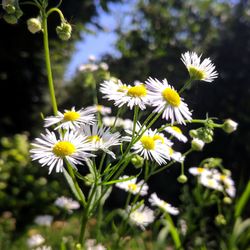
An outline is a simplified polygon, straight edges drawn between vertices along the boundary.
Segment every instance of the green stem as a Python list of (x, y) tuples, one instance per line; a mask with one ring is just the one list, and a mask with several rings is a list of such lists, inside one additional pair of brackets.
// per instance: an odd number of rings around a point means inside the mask
[(55, 7), (53, 8), (51, 8), (47, 13), (47, 18), (51, 13), (56, 12), (59, 14), (61, 21), (64, 21), (65, 19), (63, 13), (59, 10), (61, 9), (59, 9)]
[(190, 86), (193, 80), (190, 78), (180, 90), (178, 93), (181, 94), (184, 90)]
[(250, 181), (249, 181), (243, 193), (237, 202), (235, 206), (235, 218), (238, 218), (241, 214), (244, 208), (249, 200), (250, 196)]
[(43, 14), (43, 40), (45, 56), (46, 70), (47, 70), (48, 84), (50, 95), (51, 102), (53, 110), (54, 115), (57, 115), (58, 109), (57, 110), (57, 105), (54, 88), (52, 72), (51, 67), (50, 55), (48, 37), (47, 18), (47, 16), (44, 12)]

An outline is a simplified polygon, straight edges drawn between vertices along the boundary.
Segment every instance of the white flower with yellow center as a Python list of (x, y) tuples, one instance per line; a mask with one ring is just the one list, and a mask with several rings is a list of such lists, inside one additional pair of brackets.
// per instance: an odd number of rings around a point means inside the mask
[(139, 106), (140, 109), (144, 110), (149, 101), (147, 93), (147, 90), (144, 84), (139, 84), (134, 86), (123, 84), (120, 80), (117, 82), (111, 80), (107, 81), (104, 81), (101, 85), (100, 90), (104, 95), (103, 97), (108, 99), (109, 100), (113, 101), (116, 106), (120, 107), (126, 104), (131, 109), (135, 106)]
[[(173, 144), (166, 138), (161, 134), (157, 133), (157, 130), (147, 129), (143, 134), (139, 140), (132, 146), (132, 148), (135, 152), (135, 154), (137, 154), (141, 155), (144, 159), (151, 160), (155, 160), (159, 165), (164, 164), (167, 162), (165, 161), (170, 159), (169, 152), (168, 148)], [(124, 140), (129, 141), (131, 141), (132, 137), (132, 131), (130, 130), (126, 130), (126, 132), (131, 135), (129, 136), (124, 137)], [(142, 128), (140, 124), (138, 123), (137, 122), (136, 130), (136, 134), (137, 134), (145, 129), (145, 127)]]
[(102, 105), (96, 105), (88, 107), (91, 108), (95, 110), (95, 111), (101, 113), (99, 114), (106, 115), (111, 114), (111, 109), (110, 107), (106, 107)]
[[(127, 213), (129, 213), (129, 219), (131, 223), (136, 225), (140, 227), (143, 231), (144, 230), (146, 229), (144, 228), (153, 222), (155, 218), (153, 210), (143, 205), (140, 206), (140, 207), (134, 210), (131, 206), (128, 206)], [(137, 203), (133, 206), (136, 207)]]
[(204, 175), (211, 176), (212, 172), (209, 170), (205, 168), (197, 167), (192, 167), (190, 168), (189, 169), (189, 173), (190, 173), (195, 176)]
[(188, 108), (187, 104), (185, 103), (178, 93), (173, 87), (169, 85), (166, 79), (164, 79), (161, 83), (158, 79), (149, 78), (146, 82), (147, 87), (148, 91), (148, 95), (150, 100), (151, 105), (155, 107), (154, 112), (163, 112), (162, 114), (162, 118), (167, 120), (170, 119), (172, 125), (175, 121), (180, 124), (185, 124), (185, 120), (191, 120), (191, 115), (192, 115)]
[(184, 63), (189, 73), (191, 79), (194, 80), (200, 80), (208, 82), (212, 82), (214, 79), (218, 77), (218, 74), (213, 63), (211, 62), (210, 58), (205, 58), (201, 63), (201, 55), (199, 56), (194, 52), (187, 52), (183, 54), (182, 53), (181, 58), (182, 62)]
[(27, 243), (30, 248), (39, 246), (40, 245), (44, 243), (45, 241), (44, 237), (42, 235), (38, 234), (35, 234), (31, 236), (27, 239)]
[(234, 182), (230, 175), (220, 174), (221, 173), (217, 173), (212, 177), (218, 181), (220, 181), (223, 185), (226, 192), (229, 196), (233, 198), (234, 196), (235, 198), (236, 191)]
[(221, 191), (223, 191), (223, 187), (218, 180), (217, 180), (211, 176), (205, 175), (204, 174), (199, 177), (199, 182), (206, 187), (216, 190)]
[(109, 128), (101, 127), (100, 129), (97, 124), (93, 124), (95, 125), (89, 126), (87, 125), (82, 127), (81, 131), (82, 131), (84, 136), (86, 136), (88, 141), (92, 144), (92, 148), (95, 150), (101, 150), (112, 156), (115, 160), (115, 155), (109, 148), (113, 146), (117, 146), (121, 144), (121, 139), (120, 134), (119, 132), (111, 133)]
[(51, 224), (53, 220), (53, 216), (49, 215), (38, 215), (40, 216), (36, 216), (34, 220), (35, 223), (39, 225), (46, 226), (51, 226)]
[(184, 161), (185, 157), (186, 156), (184, 156), (179, 152), (174, 151), (172, 148), (173, 147), (168, 147), (168, 154), (171, 159), (177, 162), (181, 162), (180, 163)]
[(55, 129), (63, 128), (64, 129), (73, 129), (71, 130), (78, 128), (83, 125), (89, 125), (94, 124), (96, 120), (95, 115), (95, 109), (93, 108), (79, 109), (81, 110), (76, 111), (74, 107), (70, 110), (64, 110), (64, 114), (59, 111), (57, 116), (52, 116), (45, 118), (45, 127), (49, 127), (56, 124), (60, 123)]
[(180, 128), (176, 126), (169, 126), (164, 129), (164, 130), (176, 138), (180, 141), (184, 142), (185, 144), (187, 141), (187, 137), (184, 135), (183, 134)]
[(128, 180), (125, 179), (128, 179), (130, 177), (126, 175), (123, 176), (119, 178), (119, 180), (123, 180), (125, 181), (119, 182), (118, 181), (115, 185), (119, 188), (124, 190), (133, 194), (138, 194), (138, 193), (142, 196), (143, 196), (147, 195), (148, 187), (148, 186), (142, 179), (140, 182), (136, 183), (137, 182), (137, 178), (136, 177), (132, 179)]
[(57, 139), (55, 133), (48, 130), (46, 130), (46, 134), (41, 134), (41, 138), (35, 138), (36, 143), (32, 143), (33, 149), (30, 150), (32, 160), (38, 160), (41, 165), (45, 167), (45, 165), (49, 167), (49, 175), (55, 167), (57, 172), (63, 172), (64, 158), (73, 166), (76, 164), (81, 164), (81, 162), (86, 160), (87, 157), (95, 156), (92, 154), (86, 152), (89, 151), (93, 151), (92, 145), (87, 138), (80, 135), (73, 131), (66, 131), (65, 135), (60, 137), (60, 139)]
[(68, 198), (64, 196), (57, 198), (55, 202), (55, 205), (61, 208), (65, 209), (70, 213), (73, 211), (71, 210), (76, 210), (80, 208), (80, 204), (76, 201), (70, 198)]
[(164, 201), (159, 198), (158, 197), (156, 193), (155, 193), (151, 194), (151, 195), (149, 199), (149, 203), (150, 202), (152, 206), (156, 206), (160, 208), (166, 212), (171, 214), (174, 215), (175, 215), (179, 214), (179, 210), (178, 209), (174, 207), (170, 204)]

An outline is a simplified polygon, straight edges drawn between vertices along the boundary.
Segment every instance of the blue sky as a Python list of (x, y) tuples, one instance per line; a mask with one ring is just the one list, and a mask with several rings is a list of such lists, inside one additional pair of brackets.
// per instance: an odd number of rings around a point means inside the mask
[(84, 33), (84, 38), (75, 44), (75, 51), (72, 57), (65, 74), (65, 80), (70, 79), (74, 74), (79, 65), (88, 61), (88, 55), (94, 55), (99, 60), (103, 54), (110, 53), (117, 56), (120, 54), (115, 50), (114, 44), (117, 38), (114, 32), (113, 32), (117, 24), (117, 22), (122, 21), (118, 19), (121, 18), (127, 18), (123, 21), (129, 22), (129, 15), (126, 17), (126, 13), (131, 13), (133, 6), (133, 1), (129, 1), (129, 3), (118, 4), (112, 3), (109, 4), (110, 13), (105, 13), (100, 7), (98, 10), (99, 14), (99, 18), (95, 19), (100, 24), (105, 28), (105, 32), (101, 32), (96, 30), (96, 28), (92, 25), (88, 25), (87, 28), (94, 31), (97, 31), (96, 34), (88, 34)]

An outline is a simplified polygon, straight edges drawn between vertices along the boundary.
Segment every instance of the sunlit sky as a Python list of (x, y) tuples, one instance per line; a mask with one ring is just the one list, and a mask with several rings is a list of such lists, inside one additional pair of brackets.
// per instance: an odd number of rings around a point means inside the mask
[(131, 18), (125, 13), (130, 13), (133, 6), (134, 1), (129, 1), (129, 3), (123, 3), (125, 4), (117, 3), (110, 3), (109, 5), (110, 13), (106, 13), (100, 8), (98, 8), (99, 15), (100, 16), (93, 21), (97, 22), (104, 27), (105, 31), (103, 32), (97, 31), (93, 25), (88, 25), (87, 28), (96, 31), (96, 34), (83, 34), (82, 39), (75, 44), (75, 51), (68, 66), (67, 70), (65, 74), (65, 80), (70, 79), (74, 74), (76, 70), (82, 63), (87, 63), (89, 55), (94, 55), (99, 60), (103, 54), (109, 53), (119, 57), (119, 53), (116, 50), (114, 44), (117, 38), (115, 33), (113, 32), (118, 22), (129, 22), (125, 19)]

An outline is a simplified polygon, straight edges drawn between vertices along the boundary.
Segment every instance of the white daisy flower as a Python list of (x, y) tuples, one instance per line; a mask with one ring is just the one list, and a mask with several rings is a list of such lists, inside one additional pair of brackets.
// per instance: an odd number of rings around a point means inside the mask
[(76, 111), (74, 107), (72, 107), (71, 110), (64, 110), (64, 114), (59, 111), (58, 110), (58, 115), (45, 118), (45, 127), (49, 127), (56, 124), (61, 123), (54, 129), (57, 129), (62, 128), (67, 130), (71, 129), (73, 130), (83, 125), (89, 125), (94, 124), (96, 120), (95, 115), (95, 109), (91, 108), (81, 109), (77, 111)]
[(63, 196), (58, 198), (57, 198), (55, 202), (55, 205), (62, 208), (67, 210), (70, 214), (72, 211), (73, 210), (75, 210), (80, 208), (80, 204), (76, 201), (70, 198), (68, 198)]
[(190, 173), (195, 176), (204, 175), (211, 176), (212, 172), (209, 170), (205, 168), (197, 167), (192, 167), (190, 168), (189, 169), (189, 173)]
[(199, 182), (206, 187), (220, 191), (223, 191), (223, 187), (217, 180), (210, 176), (205, 175), (201, 175), (199, 179)]
[(32, 250), (52, 250), (51, 246), (44, 245), (40, 247), (38, 247)]
[(185, 144), (187, 141), (187, 137), (184, 135), (183, 134), (180, 128), (176, 126), (169, 126), (164, 129), (164, 130), (176, 138), (180, 141), (184, 142)]
[(179, 210), (171, 205), (172, 204), (167, 203), (159, 198), (158, 197), (156, 193), (155, 193), (151, 194), (151, 195), (149, 199), (149, 203), (150, 202), (152, 206), (156, 206), (160, 208), (166, 212), (172, 214), (172, 215), (176, 215), (179, 214)]
[[(115, 186), (117, 186), (117, 187), (133, 194), (138, 194), (138, 193), (142, 196), (143, 196), (147, 195), (148, 187), (148, 186), (142, 179), (140, 182), (136, 183), (137, 182), (137, 178), (135, 176), (135, 178), (121, 182), (116, 183)], [(125, 175), (119, 178), (119, 180), (121, 180), (129, 178), (129, 176)]]
[(181, 58), (182, 62), (184, 63), (189, 73), (191, 79), (194, 80), (202, 80), (207, 82), (211, 82), (216, 78), (218, 77), (218, 74), (213, 63), (211, 62), (210, 58), (205, 58), (201, 63), (201, 55), (199, 56), (194, 52), (187, 52), (183, 54), (182, 53)]
[(168, 147), (168, 151), (169, 157), (173, 160), (177, 162), (181, 162), (180, 163), (184, 161), (185, 157), (186, 156), (184, 156), (179, 152), (174, 151), (172, 148), (173, 147)]
[(154, 112), (163, 112), (162, 114), (162, 118), (167, 120), (170, 119), (172, 125), (175, 121), (180, 124), (185, 124), (185, 119), (187, 120), (191, 120), (191, 113), (189, 110), (187, 105), (179, 95), (177, 91), (171, 86), (168, 83), (166, 79), (164, 79), (161, 83), (158, 79), (149, 78), (146, 82), (147, 87), (148, 91), (148, 95), (150, 100), (151, 105), (155, 107)]
[(96, 240), (94, 239), (87, 239), (85, 243), (86, 250), (106, 250), (106, 249), (103, 245), (99, 243), (97, 244)]
[[(140, 227), (143, 231), (144, 230), (146, 229), (144, 228), (153, 222), (155, 218), (153, 210), (143, 205), (140, 206), (140, 207), (134, 210), (133, 210), (131, 206), (128, 206), (127, 213), (129, 213), (129, 219), (131, 223), (136, 225)], [(136, 205), (135, 206), (136, 208)]]
[(224, 186), (224, 188), (226, 192), (229, 196), (233, 198), (234, 196), (235, 198), (236, 191), (234, 182), (230, 175), (220, 174), (221, 173), (217, 173), (212, 177), (217, 180), (221, 182)]
[(100, 129), (97, 124), (93, 124), (95, 125), (89, 126), (87, 125), (82, 127), (81, 131), (83, 131), (83, 136), (87, 136), (87, 140), (91, 143), (93, 148), (96, 150), (102, 150), (110, 155), (115, 159), (116, 158), (114, 153), (110, 150), (109, 149), (110, 147), (120, 145), (121, 143), (120, 133), (116, 132), (115, 133), (111, 133), (109, 128), (101, 127)]
[(27, 239), (27, 243), (30, 248), (36, 247), (44, 243), (45, 241), (44, 237), (42, 235), (38, 234), (35, 234), (33, 235)]
[(87, 137), (80, 135), (73, 131), (66, 131), (63, 137), (60, 134), (60, 139), (57, 139), (55, 133), (48, 130), (46, 130), (46, 134), (41, 134), (41, 138), (35, 138), (36, 143), (32, 143), (33, 149), (30, 150), (32, 160), (38, 160), (41, 165), (44, 166), (46, 165), (49, 166), (49, 175), (55, 166), (57, 172), (63, 172), (63, 167), (64, 159), (67, 159), (69, 163), (73, 166), (76, 164), (81, 164), (81, 162), (86, 160), (87, 157), (91, 157), (95, 155), (85, 152), (88, 151), (92, 151), (94, 150), (91, 143), (87, 139)]
[(112, 112), (110, 107), (106, 107), (102, 105), (95, 105), (88, 107), (91, 108), (97, 112), (99, 112), (103, 115), (107, 115), (112, 113), (110, 112)]
[(46, 226), (50, 226), (53, 220), (53, 216), (49, 215), (38, 215), (40, 216), (36, 216), (34, 220), (35, 223), (39, 225)]
[(110, 80), (108, 81), (104, 81), (101, 85), (100, 90), (104, 95), (103, 97), (108, 99), (109, 100), (113, 101), (116, 106), (120, 107), (126, 104), (131, 110), (135, 106), (140, 106), (138, 107), (142, 110), (146, 108), (146, 104), (148, 104), (149, 100), (147, 93), (147, 90), (144, 84), (140, 83), (140, 84), (134, 86), (123, 84), (120, 80), (117, 82)]
[[(145, 159), (149, 160), (155, 160), (159, 165), (164, 164), (167, 162), (165, 161), (170, 159), (169, 152), (169, 148), (172, 144), (170, 141), (161, 134), (156, 131), (158, 130), (147, 129), (144, 133), (140, 139), (132, 146), (133, 151), (134, 150), (135, 154), (139, 154), (141, 156)], [(131, 141), (132, 137), (132, 132), (131, 130), (127, 130), (125, 131), (131, 135), (129, 136), (124, 137), (124, 140)], [(145, 127), (141, 128), (141, 126), (138, 122), (136, 128), (136, 133), (145, 129)]]

